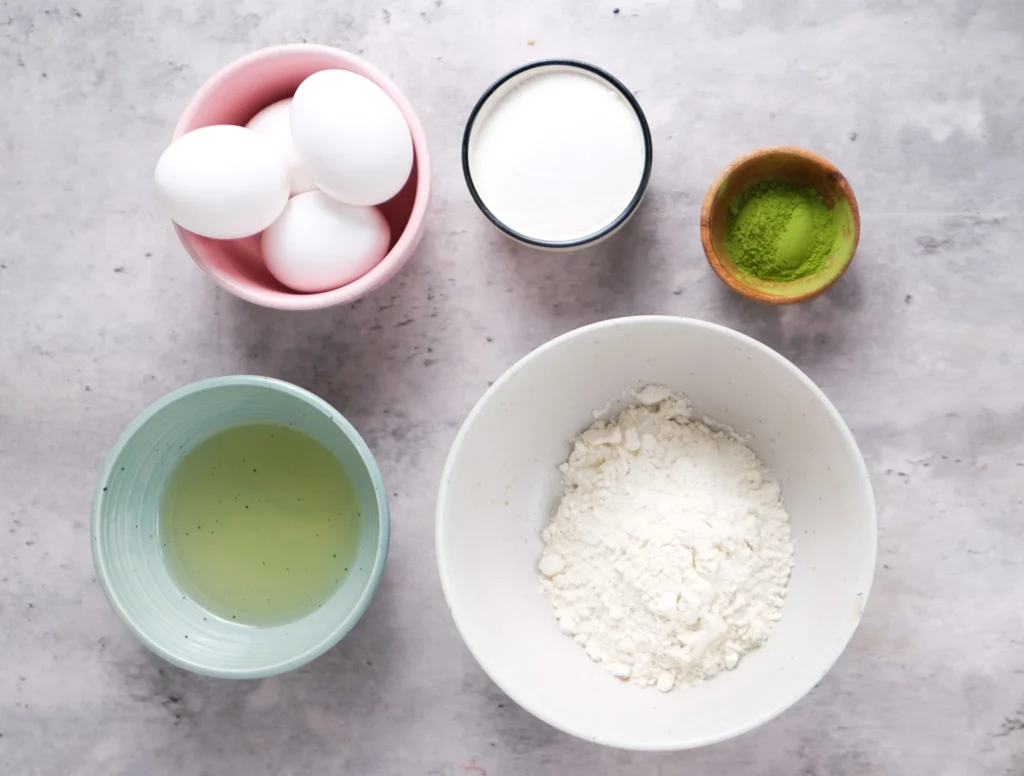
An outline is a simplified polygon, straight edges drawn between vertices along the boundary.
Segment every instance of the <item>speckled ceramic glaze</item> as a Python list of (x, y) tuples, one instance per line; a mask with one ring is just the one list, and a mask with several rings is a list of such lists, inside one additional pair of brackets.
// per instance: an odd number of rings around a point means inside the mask
[[(366, 444), (355, 429), (332, 406), (298, 386), (264, 377), (232, 376), (194, 383), (172, 392), (147, 408), (130, 423), (108, 456), (97, 486), (92, 509), (91, 541), (97, 577), (111, 606), (141, 641), (155, 653), (180, 667), (203, 674), (231, 678), (255, 678), (281, 673), (309, 662), (338, 642), (361, 617), (377, 587), (389, 543), (389, 511), (379, 470)], [(256, 627), (220, 619), (191, 600), (177, 585), (165, 565), (159, 535), (159, 505), (164, 485), (178, 462), (200, 441), (230, 426), (259, 421), (282, 423), (296, 428), (324, 445), (339, 459), (353, 482), (362, 517), (360, 541), (352, 570), (321, 608), (299, 620), (273, 627)]]

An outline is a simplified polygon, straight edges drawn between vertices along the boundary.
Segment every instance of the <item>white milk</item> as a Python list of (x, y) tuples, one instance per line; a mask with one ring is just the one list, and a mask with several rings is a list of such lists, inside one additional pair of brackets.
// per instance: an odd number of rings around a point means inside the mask
[(498, 89), (489, 99), (475, 121), (469, 145), (470, 175), (482, 201), (495, 217), (511, 229), (527, 237), (547, 241), (569, 241), (592, 235), (610, 224), (626, 210), (641, 185), (645, 166), (645, 142), (640, 118), (622, 94), (608, 82), (582, 69), (560, 67), (528, 72)]

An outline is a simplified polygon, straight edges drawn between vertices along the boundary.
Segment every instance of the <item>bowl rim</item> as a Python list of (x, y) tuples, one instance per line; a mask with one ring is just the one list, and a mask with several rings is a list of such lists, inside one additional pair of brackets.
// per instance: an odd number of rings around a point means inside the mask
[[(489, 221), (501, 231), (518, 242), (534, 247), (549, 250), (565, 250), (581, 248), (598, 242), (616, 231), (629, 220), (640, 204), (646, 192), (653, 169), (653, 141), (648, 121), (637, 99), (625, 85), (609, 72), (588, 62), (565, 58), (550, 58), (530, 62), (510, 70), (493, 82), (475, 103), (464, 128), (461, 151), (463, 175), (473, 201)], [(506, 83), (532, 70), (549, 67), (562, 67), (581, 70), (606, 82), (624, 97), (637, 117), (641, 127), (644, 146), (644, 164), (641, 178), (636, 191), (624, 210), (610, 222), (593, 233), (569, 240), (547, 240), (528, 236), (510, 227), (489, 209), (481, 197), (473, 180), (470, 158), (470, 144), (477, 118), (494, 94)]]
[[(856, 197), (847, 179), (835, 165), (823, 156), (806, 149), (794, 146), (765, 146), (737, 157), (724, 167), (709, 186), (702, 204), (700, 219), (700, 232), (703, 249), (708, 262), (715, 273), (728, 287), (738, 294), (753, 301), (777, 305), (794, 304), (816, 297), (831, 288), (845, 273), (854, 259), (859, 243), (861, 228), (860, 210)], [(718, 202), (718, 191), (736, 170), (757, 159), (773, 156), (798, 158), (820, 168), (835, 179), (837, 185), (850, 206), (854, 225), (854, 232), (851, 252), (839, 271), (829, 282), (797, 295), (778, 294), (763, 290), (753, 290), (746, 284), (739, 281), (735, 275), (726, 268), (714, 247), (711, 236), (711, 212)], [(774, 284), (780, 287), (788, 285), (785, 281)]]
[[(200, 380), (175, 389), (151, 403), (134, 417), (108, 452), (94, 489), (90, 520), (90, 541), (96, 578), (109, 604), (119, 618), (143, 645), (168, 662), (186, 670), (210, 677), (234, 679), (252, 679), (269, 677), (297, 668), (317, 658), (339, 642), (363, 616), (377, 590), (388, 553), (390, 537), (390, 515), (387, 495), (379, 468), (368, 446), (359, 433), (343, 415), (324, 400), (303, 388), (279, 379), (252, 375), (233, 375)], [(117, 590), (111, 581), (107, 566), (107, 555), (99, 537), (100, 527), (104, 520), (105, 491), (115, 465), (125, 446), (143, 425), (173, 404), (191, 395), (214, 389), (243, 386), (267, 388), (298, 398), (323, 415), (351, 441), (368, 473), (376, 494), (379, 535), (374, 562), (366, 585), (349, 613), (321, 640), (299, 651), (293, 657), (254, 668), (241, 669), (216, 667), (186, 660), (149, 637), (127, 613)]]
[(431, 166), (428, 140), (421, 121), (412, 104), (398, 86), (379, 69), (359, 56), (329, 45), (309, 43), (290, 43), (261, 48), (233, 60), (209, 77), (192, 95), (177, 121), (172, 137), (172, 143), (188, 130), (200, 105), (205, 103), (213, 91), (226, 81), (230, 81), (256, 62), (277, 59), (286, 59), (296, 55), (320, 54), (335, 60), (339, 69), (346, 69), (367, 77), (387, 93), (399, 108), (409, 128), (414, 151), (416, 186), (412, 209), (405, 227), (395, 243), (381, 261), (365, 274), (347, 284), (327, 291), (311, 293), (286, 292), (261, 288), (254, 290), (241, 286), (212, 267), (195, 244), (194, 235), (172, 221), (177, 237), (193, 261), (219, 286), (238, 298), (263, 307), (286, 310), (304, 310), (321, 309), (354, 301), (368, 294), (393, 278), (409, 259), (421, 241), (426, 227), (426, 213), (430, 197)]
[(465, 620), (458, 608), (458, 597), (443, 537), (446, 531), (450, 481), (468, 431), (486, 407), (516, 375), (534, 360), (574, 339), (610, 328), (666, 324), (682, 328), (695, 328), (713, 331), (767, 355), (792, 374), (817, 399), (839, 431), (846, 445), (854, 454), (860, 480), (864, 485), (869, 509), (867, 513), (870, 551), (864, 560), (865, 586), (861, 599), (862, 611), (868, 600), (877, 564), (877, 507), (867, 465), (852, 433), (836, 408), (819, 387), (801, 370), (783, 355), (756, 339), (723, 325), (697, 319), (670, 315), (640, 315), (610, 319), (579, 327), (547, 341), (515, 362), (484, 393), (471, 410), (459, 430), (449, 452), (442, 472), (435, 515), (435, 550), (442, 589), (450, 615), (464, 643), (485, 673), (505, 694), (532, 715), (563, 732), (584, 740), (610, 747), (638, 751), (677, 751), (697, 748), (725, 741), (750, 731), (770, 721), (790, 708), (811, 691), (832, 668), (849, 643), (861, 620), (826, 654), (825, 667), (822, 675), (789, 693), (768, 712), (732, 729), (698, 739), (682, 737), (672, 740), (637, 742), (615, 737), (597, 738), (575, 725), (573, 721), (550, 714), (525, 701), (515, 688), (497, 681), (489, 667), (489, 662), (480, 647), (467, 632)]

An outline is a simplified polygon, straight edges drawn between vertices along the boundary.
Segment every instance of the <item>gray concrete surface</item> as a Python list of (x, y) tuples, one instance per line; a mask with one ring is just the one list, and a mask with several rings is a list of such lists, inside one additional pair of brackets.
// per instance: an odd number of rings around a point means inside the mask
[[(1024, 5), (1016, 0), (767, 1), (763, 0), (402, 0), (371, 2), (3, 0), (0, 17), (0, 774), (15, 776), (414, 774), (429, 775), (832, 776), (1024, 774), (1024, 311)], [(433, 504), (443, 459), (462, 419), (489, 382), (527, 351), (569, 328), (611, 316), (650, 312), (690, 315), (732, 326), (782, 351), (819, 383), (844, 415), (862, 446), (877, 488), (881, 536), (877, 582), (862, 625), (839, 664), (804, 701), (772, 723), (733, 742), (690, 753), (642, 756), (578, 742), (538, 722), (503, 696), (468, 655), (447, 615), (433, 561)], [(381, 589), (363, 621), (339, 647), (298, 673), (260, 682), (229, 683), (188, 676), (144, 652), (110, 611), (94, 579), (87, 536), (90, 493), (102, 456), (132, 416), (166, 391), (199, 378), (242, 371), (294, 380), (332, 401), (363, 431), (382, 467), (393, 501), (394, 541)], [(357, 305), (313, 314), (284, 314), (249, 306), (216, 289), (188, 260), (154, 202), (150, 173), (182, 106), (205, 78), (230, 59), (264, 45), (299, 40), (329, 43), (364, 55), (393, 77), (418, 107), (430, 138), (436, 172), (428, 235), (416, 257), (393, 283)], [(557, 257), (512, 246), (476, 213), (461, 178), (458, 153), (463, 120), (490, 79), (528, 59), (565, 55), (591, 60), (613, 71), (636, 92), (652, 124), (657, 159), (648, 200), (624, 234), (586, 253)], [(699, 245), (698, 210), (707, 184), (729, 159), (758, 145), (803, 145), (830, 157), (848, 175), (863, 208), (863, 240), (852, 271), (825, 297), (788, 310), (756, 306), (731, 295), (709, 271)]]

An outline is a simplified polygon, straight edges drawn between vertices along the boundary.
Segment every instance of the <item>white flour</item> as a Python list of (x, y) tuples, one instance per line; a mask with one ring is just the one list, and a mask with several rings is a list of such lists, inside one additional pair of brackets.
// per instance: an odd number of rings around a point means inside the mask
[(656, 386), (637, 393), (641, 405), (626, 409), (610, 421), (599, 420), (577, 437), (568, 461), (561, 466), (565, 492), (556, 514), (542, 533), (545, 546), (539, 565), (541, 584), (550, 599), (562, 630), (587, 650), (587, 654), (622, 680), (667, 691), (677, 684), (699, 681), (736, 666), (741, 656), (764, 643), (780, 613), (793, 560), (790, 524), (782, 503), (779, 484), (739, 436), (692, 419), (688, 401)]

